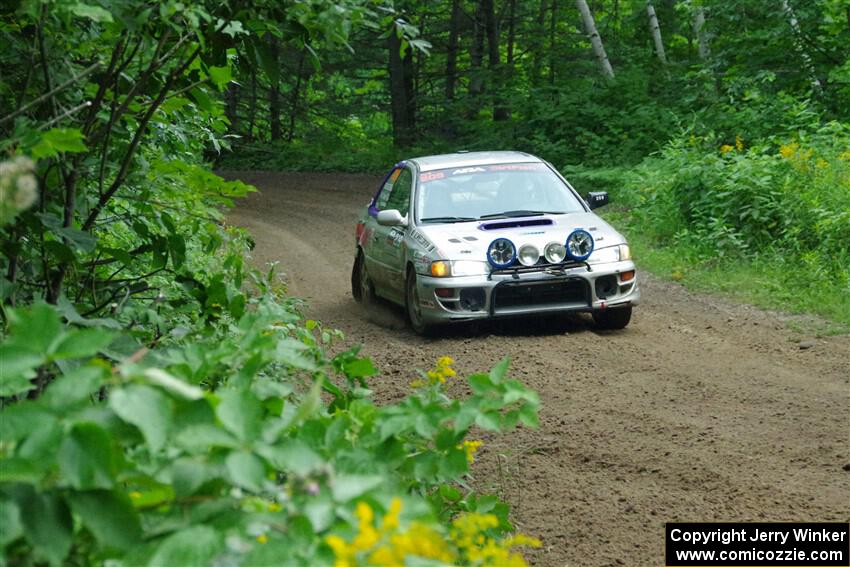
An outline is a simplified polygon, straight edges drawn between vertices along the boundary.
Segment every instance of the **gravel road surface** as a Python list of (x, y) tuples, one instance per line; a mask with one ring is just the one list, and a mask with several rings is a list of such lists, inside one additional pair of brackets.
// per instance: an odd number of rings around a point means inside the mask
[(249, 228), (255, 240), (254, 263), (279, 262), (292, 294), (308, 299), (310, 316), (346, 333), (346, 344), (360, 343), (382, 372), (372, 383), (379, 400), (398, 399), (413, 378), (410, 368), (428, 369), (439, 355), (452, 355), (460, 375), (486, 370), (505, 355), (512, 357), (511, 373), (541, 393), (541, 427), (537, 430), (520, 429), (505, 435), (480, 435), (485, 442), (474, 468), (476, 487), (499, 494), (512, 505), (512, 516), (519, 530), (542, 539), (543, 547), (527, 556), (533, 564), (558, 566), (663, 565), (665, 521), (850, 521), (850, 336), (816, 338), (791, 331), (784, 316), (698, 294), (642, 274), (643, 300), (626, 331), (598, 333), (584, 316), (526, 320), (453, 330), (438, 338), (421, 339), (406, 326), (402, 310), (383, 304), (367, 312), (352, 300), (349, 279), (354, 253), (354, 224), (359, 209), (367, 203), (381, 179), (365, 175), (251, 172), (230, 172), (226, 175), (256, 185), (261, 191), (240, 201), (229, 222)]

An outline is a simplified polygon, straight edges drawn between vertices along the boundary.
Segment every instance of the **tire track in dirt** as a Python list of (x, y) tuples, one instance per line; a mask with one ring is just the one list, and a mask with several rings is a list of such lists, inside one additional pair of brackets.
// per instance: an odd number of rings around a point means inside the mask
[(512, 359), (511, 374), (540, 391), (542, 402), (540, 430), (520, 430), (503, 436), (480, 435), (485, 442), (475, 466), (475, 486), (499, 493), (511, 503), (517, 527), (543, 539), (543, 548), (528, 556), (535, 565), (662, 565), (665, 521), (850, 521), (850, 471), (842, 470), (850, 461), (850, 336), (819, 338), (813, 348), (802, 350), (783, 316), (697, 294), (641, 274), (644, 300), (626, 331), (610, 333), (595, 332), (584, 317), (540, 318), (484, 326), (477, 332), (465, 327), (450, 330), (442, 338), (420, 339), (405, 326), (402, 310), (384, 304), (367, 313), (351, 299), (349, 279), (354, 249), (354, 222), (361, 206), (368, 201), (381, 179), (363, 175), (250, 172), (228, 173), (262, 190), (239, 202), (229, 221), (250, 229), (257, 244), (252, 259), (259, 265), (278, 260), (294, 294), (310, 300), (309, 315), (345, 332), (348, 343), (360, 343), (382, 372), (372, 383), (380, 400), (395, 399), (407, 390), (413, 368), (427, 369), (438, 355), (454, 356), (460, 374), (484, 370), (507, 354)]

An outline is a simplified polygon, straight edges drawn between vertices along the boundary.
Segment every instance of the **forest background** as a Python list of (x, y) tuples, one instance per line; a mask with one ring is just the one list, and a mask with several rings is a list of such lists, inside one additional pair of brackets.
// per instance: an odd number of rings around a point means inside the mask
[(722, 289), (761, 304), (825, 316), (827, 332), (846, 330), (850, 317), (850, 8), (844, 0), (793, 1), (463, 0), (389, 3), (365, 0), (261, 2), (60, 1), (5, 2), (0, 9), (0, 286), (3, 328), (0, 349), (0, 542), (7, 562), (27, 564), (267, 564), (285, 556), (306, 564), (397, 563), (403, 559), (472, 564), (523, 562), (517, 546), (539, 543), (513, 531), (505, 504), (471, 489), (468, 474), (478, 445), (469, 432), (536, 425), (538, 395), (507, 375), (507, 360), (468, 378), (470, 396), (454, 398), (445, 387), (456, 377), (447, 356), (425, 372), (410, 371), (415, 383), (405, 400), (376, 407), (368, 383), (379, 371), (353, 347), (337, 354), (340, 334), (304, 317), (299, 299), (287, 297), (273, 269), (263, 273), (244, 262), (251, 236), (225, 222), (226, 207), (253, 188), (212, 174), (213, 169), (292, 169), (379, 172), (406, 156), (464, 149), (517, 149), (537, 154), (559, 167), (578, 188), (610, 190), (614, 203), (607, 217), (628, 234), (642, 266), (690, 285)]

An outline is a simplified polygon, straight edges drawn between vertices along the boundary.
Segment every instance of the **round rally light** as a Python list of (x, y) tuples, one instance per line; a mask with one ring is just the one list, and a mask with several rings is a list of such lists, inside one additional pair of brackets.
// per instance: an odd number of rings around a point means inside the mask
[(516, 249), (513, 243), (509, 240), (505, 238), (498, 238), (489, 245), (487, 252), (487, 257), (490, 264), (497, 268), (504, 268), (509, 266), (516, 260)]
[(592, 235), (587, 231), (583, 229), (575, 229), (568, 237), (566, 241), (566, 253), (569, 258), (576, 261), (584, 261), (590, 256), (594, 248), (594, 241)]
[(566, 249), (564, 245), (558, 242), (552, 242), (547, 244), (544, 250), (544, 256), (549, 263), (556, 264), (560, 263), (566, 258)]
[(525, 244), (520, 247), (518, 257), (519, 262), (524, 266), (532, 266), (536, 264), (540, 257), (540, 252), (536, 247), (530, 244)]

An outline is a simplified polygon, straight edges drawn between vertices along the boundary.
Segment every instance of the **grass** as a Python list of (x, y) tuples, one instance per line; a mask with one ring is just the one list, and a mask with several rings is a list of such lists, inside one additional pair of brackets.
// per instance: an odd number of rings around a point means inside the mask
[(637, 264), (654, 275), (663, 279), (677, 282), (694, 291), (712, 293), (733, 300), (788, 313), (815, 315), (823, 319), (789, 319), (786, 323), (788, 327), (800, 333), (822, 336), (850, 333), (850, 292), (816, 279), (801, 266), (795, 266), (780, 258), (766, 256), (750, 260), (714, 258), (702, 259), (696, 250), (677, 243), (659, 243), (622, 211), (610, 210), (604, 213), (605, 218), (627, 236)]

